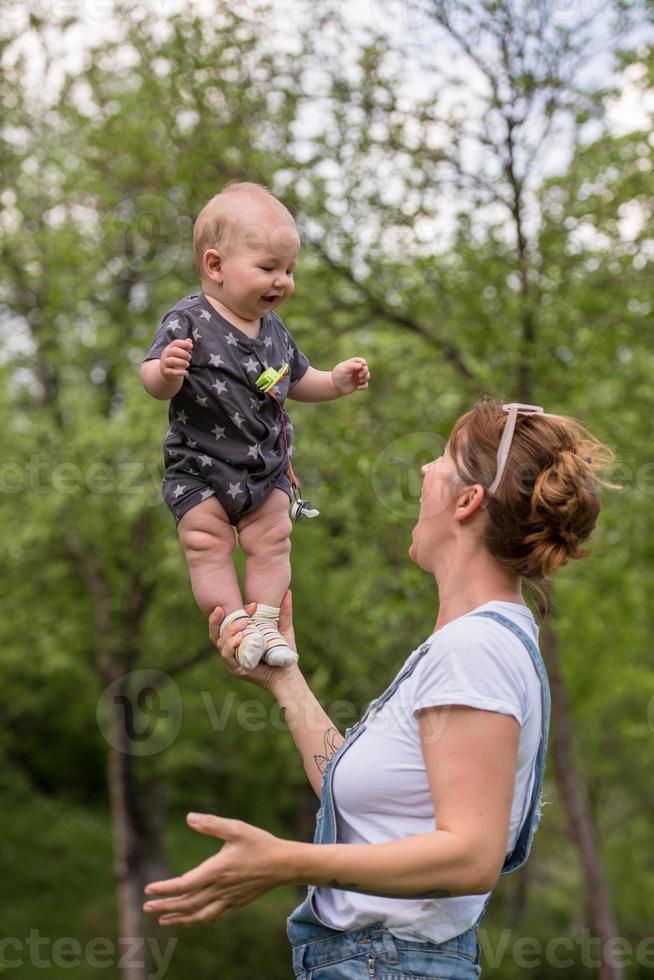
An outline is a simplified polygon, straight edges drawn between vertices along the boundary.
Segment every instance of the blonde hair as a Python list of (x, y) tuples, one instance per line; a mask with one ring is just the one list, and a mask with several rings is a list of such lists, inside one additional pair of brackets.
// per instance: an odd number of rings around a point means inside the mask
[(203, 206), (196, 219), (193, 231), (194, 263), (197, 275), (202, 279), (203, 273), (203, 257), (206, 250), (211, 248), (227, 249), (236, 241), (241, 225), (238, 207), (234, 206), (237, 201), (229, 199), (236, 193), (262, 196), (285, 210), (290, 215), (287, 208), (277, 199), (267, 187), (257, 183), (239, 180), (232, 180), (227, 184)]
[[(503, 565), (524, 578), (542, 613), (547, 611), (547, 593), (543, 583), (570, 560), (588, 557), (589, 551), (581, 547), (594, 529), (601, 509), (599, 486), (614, 487), (599, 475), (616, 459), (613, 450), (594, 436), (578, 421), (570, 417), (519, 413), (505, 473), (496, 492), (488, 497), (485, 545), (491, 555)], [(448, 445), (457, 468), (457, 476), (463, 484), (478, 483), (487, 489), (495, 478), (497, 451), (507, 417), (501, 404), (489, 398), (483, 398), (456, 422)]]

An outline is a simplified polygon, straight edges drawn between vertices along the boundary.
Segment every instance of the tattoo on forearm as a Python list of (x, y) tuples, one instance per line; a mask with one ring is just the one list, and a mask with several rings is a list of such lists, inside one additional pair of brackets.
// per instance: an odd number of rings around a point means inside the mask
[(320, 772), (324, 772), (330, 760), (336, 753), (339, 746), (335, 744), (335, 740), (339, 737), (339, 732), (335, 727), (331, 727), (324, 733), (323, 754), (314, 755), (314, 760)]

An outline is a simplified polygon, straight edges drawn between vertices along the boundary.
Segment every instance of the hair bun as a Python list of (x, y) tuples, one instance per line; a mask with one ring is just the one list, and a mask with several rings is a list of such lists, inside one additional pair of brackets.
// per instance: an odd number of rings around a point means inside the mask
[(559, 451), (550, 465), (541, 471), (534, 485), (529, 522), (531, 529), (524, 541), (530, 546), (528, 562), (530, 574), (540, 577), (548, 577), (569, 560), (584, 557), (585, 553), (580, 546), (590, 535), (595, 525), (600, 508), (596, 487), (592, 477), (592, 462), (587, 453), (581, 454), (571, 447)]

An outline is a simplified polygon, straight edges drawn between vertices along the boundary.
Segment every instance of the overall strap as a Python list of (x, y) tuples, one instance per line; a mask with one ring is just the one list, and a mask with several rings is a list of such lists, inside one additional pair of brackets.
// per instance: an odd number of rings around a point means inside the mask
[(420, 646), (415, 652), (412, 660), (404, 666), (382, 694), (368, 704), (360, 720), (345, 731), (346, 739), (360, 731), (373, 710), (379, 710), (395, 693), (399, 687), (415, 670), (418, 664), (431, 649), (431, 645), (429, 640)]
[(514, 849), (506, 858), (501, 874), (507, 874), (515, 870), (527, 860), (540, 819), (542, 802), (541, 795), (550, 721), (551, 701), (547, 672), (538, 647), (531, 637), (512, 620), (499, 613), (488, 610), (472, 614), (494, 620), (512, 632), (523, 644), (529, 653), (540, 680), (541, 694), (542, 718), (541, 732), (535, 765), (534, 779), (528, 812), (520, 831)]
[(501, 614), (490, 610), (472, 614), (494, 620), (508, 629), (521, 641), (528, 651), (538, 674), (541, 684), (541, 696), (543, 712), (543, 725), (545, 741), (547, 741), (549, 730), (551, 704), (548, 675), (539, 648), (530, 636), (512, 620)]

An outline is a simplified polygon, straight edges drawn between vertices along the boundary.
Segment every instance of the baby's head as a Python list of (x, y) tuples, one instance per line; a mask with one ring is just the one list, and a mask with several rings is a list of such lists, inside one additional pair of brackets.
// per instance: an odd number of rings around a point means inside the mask
[(196, 270), (201, 281), (203, 292), (213, 297), (243, 319), (253, 321), (280, 305), (294, 290), (293, 274), (300, 246), (300, 240), (294, 221), (288, 209), (263, 186), (247, 182), (231, 182), (203, 207), (194, 224), (194, 249)]

